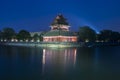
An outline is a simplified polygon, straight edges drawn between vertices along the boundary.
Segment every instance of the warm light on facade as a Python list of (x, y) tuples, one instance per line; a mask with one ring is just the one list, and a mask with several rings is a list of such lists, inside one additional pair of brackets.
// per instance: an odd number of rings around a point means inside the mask
[(75, 36), (50, 36), (48, 37), (44, 37), (43, 40), (45, 42), (77, 42), (77, 37)]

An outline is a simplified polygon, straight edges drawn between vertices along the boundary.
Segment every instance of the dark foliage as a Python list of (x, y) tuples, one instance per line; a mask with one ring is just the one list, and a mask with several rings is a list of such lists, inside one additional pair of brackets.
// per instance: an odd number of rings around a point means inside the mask
[(7, 27), (8, 28), (4, 28), (1, 32), (1, 38), (4, 39), (11, 40), (9, 39), (15, 38), (16, 34), (14, 30), (14, 29)]
[(79, 32), (79, 40), (82, 41), (86, 41), (87, 40), (93, 42), (96, 40), (96, 32), (88, 26), (83, 26), (85, 27), (80, 27)]
[(24, 40), (24, 42), (27, 38), (28, 41), (31, 37), (29, 32), (25, 30), (20, 30), (18, 34), (17, 35), (17, 39), (20, 40)]
[(101, 32), (97, 35), (97, 39), (101, 41), (102, 40), (106, 42), (115, 42), (119, 40), (120, 40), (120, 33), (118, 32), (117, 32), (110, 30), (104, 30), (100, 31)]

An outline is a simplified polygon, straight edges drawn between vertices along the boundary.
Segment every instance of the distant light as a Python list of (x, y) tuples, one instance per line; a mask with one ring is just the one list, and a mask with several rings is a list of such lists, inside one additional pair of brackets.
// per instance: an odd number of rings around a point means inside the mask
[(14, 39), (11, 39), (11, 42), (14, 42)]
[(39, 38), (37, 41), (38, 42), (40, 42)]
[(3, 39), (1, 39), (1, 42), (3, 42)]
[(100, 42), (105, 42), (103, 40)]
[(101, 42), (98, 40), (96, 40), (96, 42)]
[(20, 42), (23, 42), (23, 40), (20, 40)]
[(87, 40), (86, 38), (85, 42), (89, 42), (88, 38)]
[(4, 42), (8, 41), (6, 40), (5, 38)]
[(34, 39), (32, 39), (31, 42), (34, 42)]
[(28, 42), (28, 40), (25, 41)]
[(15, 42), (18, 42), (17, 38), (16, 40), (15, 38)]

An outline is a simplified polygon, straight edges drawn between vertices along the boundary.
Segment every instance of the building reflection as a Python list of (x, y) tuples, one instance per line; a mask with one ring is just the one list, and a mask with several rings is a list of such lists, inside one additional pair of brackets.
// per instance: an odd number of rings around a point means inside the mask
[(65, 71), (72, 67), (74, 67), (76, 62), (76, 52), (77, 52), (76, 48), (69, 48), (65, 49), (59, 48), (61, 49), (57, 49), (45, 48), (47, 49), (43, 49), (42, 63), (43, 65), (43, 73), (49, 72), (53, 71), (52, 72), (61, 70), (59, 71)]

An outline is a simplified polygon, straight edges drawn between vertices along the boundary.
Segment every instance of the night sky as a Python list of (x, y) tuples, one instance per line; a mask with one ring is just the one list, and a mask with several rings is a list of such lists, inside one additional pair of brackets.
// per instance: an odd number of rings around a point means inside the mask
[(65, 18), (67, 18), (68, 21), (71, 27), (70, 29), (74, 31), (78, 31), (80, 25), (81, 26), (86, 25), (90, 26), (97, 31), (99, 31), (105, 29), (109, 29), (115, 31), (119, 31), (120, 33), (120, 0), (0, 0), (0, 30), (4, 28), (5, 27), (9, 27), (14, 28), (17, 32), (22, 29), (23, 29), (27, 30), (31, 32), (40, 31), (47, 31), (50, 29), (50, 25), (53, 20), (59, 13), (63, 14)]

